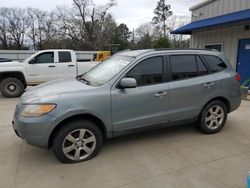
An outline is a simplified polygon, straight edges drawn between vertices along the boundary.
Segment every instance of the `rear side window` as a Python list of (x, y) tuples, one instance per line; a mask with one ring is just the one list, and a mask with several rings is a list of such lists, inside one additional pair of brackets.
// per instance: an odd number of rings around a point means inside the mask
[(197, 63), (198, 73), (200, 75), (204, 75), (208, 73), (208, 71), (206, 67), (203, 62), (199, 56), (196, 56)]
[(59, 62), (63, 62), (61, 63), (66, 62), (71, 62), (71, 53), (69, 52), (59, 52)]
[(153, 57), (142, 61), (127, 73), (127, 77), (134, 78), (136, 79), (137, 83), (138, 86), (142, 86), (160, 83), (163, 82), (163, 58), (161, 57)]
[(191, 55), (172, 55), (174, 56), (170, 56), (170, 60), (172, 75), (173, 80), (185, 79), (195, 77), (201, 75), (207, 74), (207, 70), (204, 64), (200, 58), (199, 56)]
[(203, 55), (203, 56), (205, 60), (209, 66), (211, 70), (211, 71), (216, 72), (222, 71), (223, 70), (227, 68), (226, 64), (222, 61), (219, 57), (210, 55)]

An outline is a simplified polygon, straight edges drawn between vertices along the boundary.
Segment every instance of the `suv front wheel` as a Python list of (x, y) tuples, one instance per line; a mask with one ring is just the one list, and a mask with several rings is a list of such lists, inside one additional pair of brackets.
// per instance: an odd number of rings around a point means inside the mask
[(216, 100), (208, 104), (202, 109), (199, 119), (197, 123), (199, 129), (204, 133), (209, 134), (213, 134), (219, 132), (224, 126), (227, 119), (227, 108), (225, 104), (222, 101)]
[(88, 160), (96, 156), (100, 149), (102, 144), (102, 134), (100, 130), (95, 124), (90, 121), (84, 120), (75, 120), (77, 121), (73, 121), (62, 127), (56, 135), (53, 142), (53, 150), (55, 154), (55, 155), (61, 162), (66, 163), (74, 163)]

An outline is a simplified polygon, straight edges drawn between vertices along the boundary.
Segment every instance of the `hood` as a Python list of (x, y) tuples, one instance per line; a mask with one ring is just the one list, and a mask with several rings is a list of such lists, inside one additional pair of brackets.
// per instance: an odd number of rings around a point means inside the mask
[(90, 86), (83, 83), (79, 81), (74, 78), (65, 78), (63, 79), (57, 80), (45, 83), (34, 87), (29, 90), (22, 95), (21, 100), (22, 103), (37, 103), (46, 101), (54, 99), (60, 97), (64, 94), (74, 92), (79, 92), (96, 88), (97, 87)]
[(0, 67), (7, 67), (18, 66), (22, 66), (25, 64), (17, 61), (12, 61), (10, 62), (2, 62), (0, 63)]

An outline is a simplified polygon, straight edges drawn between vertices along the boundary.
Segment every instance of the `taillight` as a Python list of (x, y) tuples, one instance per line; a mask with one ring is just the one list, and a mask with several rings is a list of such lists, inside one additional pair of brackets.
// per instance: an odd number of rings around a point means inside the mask
[(237, 74), (235, 77), (236, 80), (239, 81), (240, 81), (241, 77), (240, 79), (240, 74)]

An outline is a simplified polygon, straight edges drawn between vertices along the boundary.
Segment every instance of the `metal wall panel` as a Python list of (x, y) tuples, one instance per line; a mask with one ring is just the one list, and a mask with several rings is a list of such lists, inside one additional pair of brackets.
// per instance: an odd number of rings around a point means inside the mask
[(199, 20), (213, 17), (221, 15), (238, 11), (246, 9), (250, 9), (250, 0), (216, 0), (214, 1), (209, 3), (192, 11), (192, 21), (196, 21)]
[(193, 31), (191, 38), (191, 43), (190, 43), (192, 48), (204, 48), (205, 44), (218, 43), (223, 43), (223, 50), (226, 55), (230, 60), (234, 68), (236, 68), (237, 55), (238, 49), (238, 43), (239, 39), (244, 39), (250, 38), (250, 33), (249, 29), (248, 31), (244, 29), (246, 25), (250, 23), (245, 23), (247, 24), (243, 24), (236, 26), (227, 27), (214, 29), (199, 31)]

